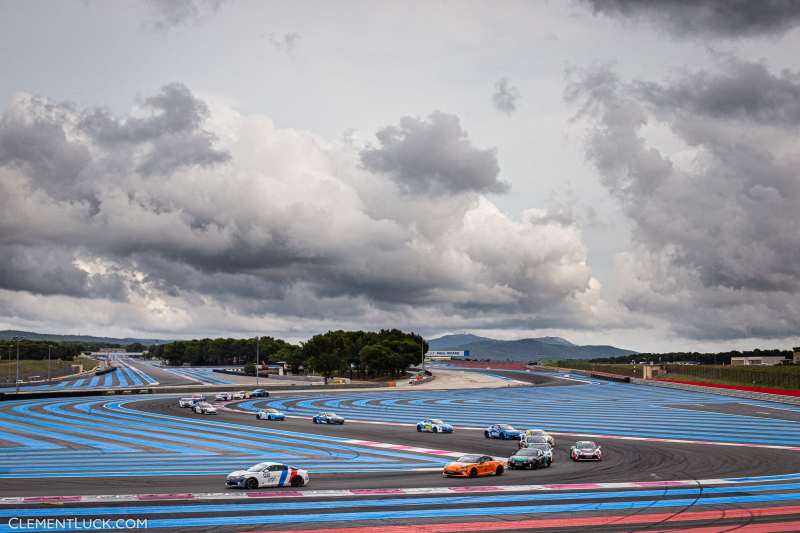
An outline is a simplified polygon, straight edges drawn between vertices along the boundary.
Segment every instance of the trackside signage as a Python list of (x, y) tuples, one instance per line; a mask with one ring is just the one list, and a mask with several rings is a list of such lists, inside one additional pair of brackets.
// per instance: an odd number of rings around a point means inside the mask
[(463, 351), (428, 351), (425, 356), (442, 357), (469, 357), (470, 353), (468, 349)]

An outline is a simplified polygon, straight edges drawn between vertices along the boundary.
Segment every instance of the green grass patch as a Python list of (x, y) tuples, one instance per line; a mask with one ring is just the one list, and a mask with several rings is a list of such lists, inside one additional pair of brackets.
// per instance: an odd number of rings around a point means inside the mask
[[(93, 370), (98, 364), (96, 360), (83, 357), (79, 357), (72, 361), (67, 361), (59, 359), (52, 359), (50, 362), (50, 369), (51, 377), (56, 378), (74, 373), (72, 365), (79, 364), (83, 364), (84, 371)], [(43, 360), (20, 360), (19, 364), (20, 368), (20, 379), (27, 381), (34, 376), (40, 376), (41, 379), (46, 379), (48, 374), (48, 362), (46, 358)], [(12, 358), (11, 362), (7, 360), (0, 361), (0, 382), (13, 383), (16, 378), (16, 359)]]

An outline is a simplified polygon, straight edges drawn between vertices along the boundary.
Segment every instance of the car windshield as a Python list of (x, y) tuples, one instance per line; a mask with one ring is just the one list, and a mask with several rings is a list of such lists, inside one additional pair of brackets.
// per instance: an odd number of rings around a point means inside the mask
[(497, 429), (506, 430), (514, 430), (514, 428), (510, 425), (505, 424), (501, 424), (497, 426), (499, 428)]
[(536, 449), (540, 450), (545, 451), (549, 449), (549, 445), (545, 443), (531, 443), (533, 444), (529, 444), (528, 448), (531, 449)]
[(542, 451), (537, 448), (527, 448), (529, 449), (525, 449), (519, 450), (516, 454), (516, 455), (521, 456), (538, 456), (541, 452)]
[(547, 441), (546, 437), (535, 435), (534, 436), (530, 436), (525, 440), (530, 443), (546, 443)]
[(459, 458), (457, 462), (466, 463), (476, 463), (480, 461), (481, 456), (475, 455), (466, 455)]
[(439, 425), (443, 424), (443, 421), (439, 419), (432, 419), (430, 422), (433, 424), (437, 424)]
[(254, 472), (263, 470), (267, 465), (268, 467), (268, 463), (260, 463), (255, 465), (254, 465), (247, 469), (247, 471)]
[(577, 448), (583, 450), (592, 450), (595, 448), (595, 444), (592, 442), (578, 442), (576, 445)]

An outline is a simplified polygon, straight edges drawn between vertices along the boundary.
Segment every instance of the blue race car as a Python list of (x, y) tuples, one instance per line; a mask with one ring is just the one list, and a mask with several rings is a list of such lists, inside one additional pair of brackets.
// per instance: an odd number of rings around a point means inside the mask
[(514, 428), (510, 425), (506, 424), (495, 424), (488, 427), (484, 432), (485, 437), (489, 438), (505, 440), (520, 440), (523, 434), (523, 432)]
[(420, 432), (445, 433), (453, 433), (454, 429), (452, 425), (444, 423), (441, 419), (425, 419), (417, 424), (417, 431)]
[(261, 410), (257, 413), (256, 417), (261, 420), (280, 421), (285, 420), (285, 414), (275, 409), (271, 408), (266, 408)]
[(320, 413), (312, 418), (313, 423), (318, 424), (336, 424), (341, 425), (345, 422), (344, 418), (334, 413), (328, 412)]
[(250, 398), (261, 397), (269, 397), (269, 392), (264, 389), (256, 389), (251, 393)]

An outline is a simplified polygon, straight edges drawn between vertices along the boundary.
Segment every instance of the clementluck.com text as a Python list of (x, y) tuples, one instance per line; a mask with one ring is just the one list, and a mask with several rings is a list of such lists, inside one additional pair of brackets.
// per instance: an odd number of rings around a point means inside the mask
[(112, 530), (116, 529), (121, 530), (144, 529), (148, 528), (148, 519), (110, 519), (69, 517), (63, 518), (29, 518), (11, 517), (8, 522), (8, 529), (21, 531), (30, 530), (45, 530), (49, 529), (60, 530)]

